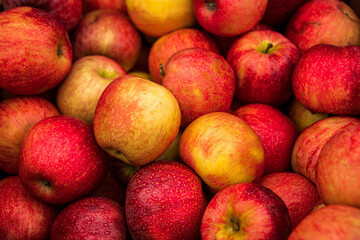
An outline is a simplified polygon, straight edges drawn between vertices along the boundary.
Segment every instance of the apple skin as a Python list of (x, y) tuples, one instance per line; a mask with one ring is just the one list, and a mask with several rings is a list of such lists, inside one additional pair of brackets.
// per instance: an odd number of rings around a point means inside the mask
[(327, 240), (350, 239), (360, 239), (360, 209), (353, 207), (345, 205), (330, 205), (321, 208), (306, 216), (292, 232), (287, 240)]
[(226, 59), (234, 70), (236, 78), (236, 88), (235, 97), (245, 104), (254, 103), (262, 103), (274, 106), (279, 106), (285, 103), (292, 95), (291, 78), (293, 69), (300, 55), (299, 51), (293, 43), (282, 34), (273, 30), (256, 30), (245, 34), (239, 37), (231, 46), (227, 54)]
[(192, 0), (125, 0), (128, 15), (138, 30), (148, 37), (157, 38), (176, 30), (195, 26), (196, 20), (193, 9)]
[(360, 168), (360, 125), (353, 125), (344, 128), (329, 139), (320, 152), (317, 163), (316, 168), (315, 182), (321, 197), (326, 205), (333, 204), (341, 204), (348, 205), (360, 208), (360, 194), (358, 190), (360, 187), (360, 178), (359, 174)]
[(234, 96), (235, 88), (235, 77), (234, 72), (224, 57), (210, 50), (195, 47), (181, 50), (172, 55), (168, 60), (165, 67), (165, 75), (161, 84), (173, 93), (179, 104), (181, 111), (181, 126), (185, 127), (197, 118), (207, 113), (220, 111), (225, 112), (229, 111)]
[(165, 67), (166, 63), (171, 56), (177, 52), (184, 49), (189, 48), (196, 47), (200, 47), (211, 50), (214, 52), (219, 53), (218, 48), (213, 39), (204, 31), (199, 29), (191, 28), (185, 28), (183, 29), (179, 29), (164, 35), (157, 39), (151, 46), (148, 58), (148, 62), (149, 70), (151, 76), (154, 82), (161, 84), (163, 77), (160, 73), (159, 68), (161, 63)]
[(140, 34), (129, 19), (127, 15), (116, 10), (104, 9), (98, 9), (90, 12), (83, 16), (72, 35), (71, 42), (73, 47), (74, 59), (75, 60), (87, 55), (102, 55), (110, 58), (116, 61), (123, 67), (125, 71), (129, 71), (135, 64), (141, 50), (142, 40)]
[(65, 206), (65, 207), (56, 217), (51, 229), (51, 239), (54, 240), (95, 239), (111, 239), (126, 240), (126, 228), (124, 208), (117, 202), (109, 198), (103, 197), (85, 197), (70, 204)]
[(66, 204), (88, 194), (101, 184), (107, 173), (107, 156), (96, 143), (92, 127), (82, 120), (73, 117), (61, 115), (46, 118), (36, 123), (29, 129), (24, 138), (20, 150), (20, 154), (18, 164), (18, 174), (20, 179), (31, 195), (43, 201), (55, 204)]
[(289, 171), (291, 167), (291, 155), (293, 146), (298, 134), (296, 127), (286, 115), (278, 109), (269, 105), (257, 103), (244, 105), (233, 112), (234, 115), (244, 120), (256, 133), (260, 138), (264, 147), (265, 157), (265, 163), (264, 174), (267, 174), (275, 172), (282, 172)]
[(319, 44), (307, 50), (300, 58), (294, 69), (292, 77), (292, 86), (294, 95), (303, 106), (311, 111), (321, 113), (326, 113), (334, 115), (350, 115), (354, 116), (360, 114), (360, 46), (349, 46), (341, 47), (323, 44)]
[(296, 227), (301, 220), (306, 216), (311, 213), (320, 200), (319, 194), (315, 185), (305, 177), (300, 174), (291, 172), (278, 172), (265, 175), (260, 179), (259, 184), (271, 190), (276, 194), (283, 200), (289, 211), (291, 222), (292, 228)]
[(338, 46), (356, 45), (360, 45), (360, 19), (348, 5), (342, 1), (338, 0), (311, 0), (298, 8), (287, 23), (285, 34), (299, 49), (302, 54), (309, 48), (318, 44), (326, 44)]
[(5, 10), (16, 7), (23, 6), (29, 6), (41, 9), (49, 13), (54, 16), (54, 18), (62, 24), (68, 32), (72, 31), (78, 23), (82, 15), (83, 4), (82, 0), (44, 0), (40, 1), (36, 0), (3, 0), (3, 6)]
[(238, 117), (226, 112), (212, 112), (204, 115), (198, 118), (186, 127), (180, 139), (179, 148), (180, 160), (192, 168), (200, 177), (211, 191), (215, 193), (228, 185), (240, 182), (249, 182), (258, 181), (264, 173), (265, 158), (263, 146), (259, 137), (251, 127), (243, 120)]
[(125, 75), (114, 80), (109, 84), (102, 94), (98, 102), (95, 112), (93, 125), (96, 139), (100, 147), (110, 155), (123, 161), (128, 164), (139, 166), (152, 162), (164, 152), (175, 138), (180, 128), (181, 114), (179, 105), (173, 94), (166, 88), (149, 80), (131, 75)]
[(316, 167), (319, 155), (324, 146), (330, 138), (342, 129), (348, 126), (360, 124), (360, 119), (354, 117), (338, 116), (332, 116), (314, 123), (300, 133), (294, 144), (291, 157), (292, 170), (297, 173), (300, 173), (306, 177), (315, 184)]
[(0, 101), (0, 170), (12, 175), (17, 175), (18, 171), (17, 163), (19, 158), (20, 147), (24, 137), (29, 128), (37, 122), (48, 117), (60, 114), (56, 106), (44, 98), (40, 97), (14, 96)]
[(85, 14), (91, 11), (101, 9), (116, 9), (116, 10), (127, 14), (127, 8), (126, 10), (125, 0), (82, 0), (83, 4), (83, 13)]
[(193, 3), (195, 15), (198, 22), (205, 30), (213, 34), (227, 37), (239, 35), (251, 30), (256, 25), (260, 22), (265, 12), (268, 0), (194, 0)]
[(291, 224), (288, 210), (283, 200), (272, 191), (256, 183), (238, 183), (227, 186), (216, 194), (210, 201), (207, 206), (203, 215), (200, 231), (202, 240), (222, 239), (246, 239), (250, 240), (261, 239), (275, 240), (286, 239), (291, 231)]
[(103, 91), (110, 83), (110, 82), (119, 77), (127, 74), (125, 70), (115, 61), (107, 57), (99, 55), (88, 55), (90, 56), (85, 56), (79, 59), (74, 62), (68, 75), (59, 85), (56, 99), (57, 105), (62, 114), (79, 118), (90, 124), (92, 124), (97, 103)]
[(23, 95), (34, 95), (39, 94), (58, 85), (66, 76), (71, 68), (72, 60), (72, 47), (66, 29), (48, 13), (42, 10), (31, 7), (18, 7), (0, 12), (0, 49), (1, 53), (0, 58), (0, 64), (2, 68), (0, 75), (0, 87), (14, 94)]
[(57, 206), (46, 203), (31, 196), (25, 188), (17, 176), (10, 176), (0, 180), (0, 206), (1, 204), (0, 213), (0, 239), (14, 239), (23, 240), (27, 239), (32, 240), (47, 240), (50, 236), (50, 230), (53, 222), (60, 209)]
[(175, 240), (192, 239), (197, 240), (200, 236), (200, 225), (202, 216), (206, 206), (206, 201), (202, 186), (202, 182), (195, 172), (185, 165), (179, 162), (173, 161), (156, 161), (139, 169), (132, 178), (127, 186), (125, 205), (125, 210), (126, 220), (130, 234), (134, 240), (139, 239), (143, 240), (150, 239), (170, 239)]

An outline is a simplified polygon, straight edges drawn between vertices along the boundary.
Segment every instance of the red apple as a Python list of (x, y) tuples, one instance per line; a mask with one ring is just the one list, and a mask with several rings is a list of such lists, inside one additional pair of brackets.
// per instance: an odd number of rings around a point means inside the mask
[(93, 55), (91, 56), (85, 56), (74, 62), (68, 75), (59, 86), (57, 92), (57, 105), (62, 114), (77, 117), (87, 122), (87, 123), (92, 124), (97, 103), (104, 89), (109, 85), (111, 81), (126, 74), (125, 70), (115, 61), (107, 57), (99, 55)]
[(5, 10), (8, 9), (21, 6), (29, 6), (41, 9), (53, 15), (55, 19), (61, 23), (66, 29), (69, 32), (75, 28), (80, 19), (82, 15), (82, 10), (83, 4), (82, 0), (41, 0), (43, 1), (35, 0), (3, 0), (3, 6)]
[(82, 0), (83, 4), (83, 13), (85, 14), (91, 11), (101, 9), (114, 9), (121, 12), (126, 13), (127, 13), (126, 5), (125, 4), (125, 0)]
[(297, 227), (293, 230), (288, 239), (289, 240), (329, 240), (352, 239), (360, 239), (360, 209), (353, 207), (345, 205), (330, 205), (317, 210), (310, 214), (301, 221)]
[(198, 240), (200, 236), (200, 223), (206, 204), (201, 181), (199, 177), (189, 168), (183, 164), (175, 161), (156, 161), (139, 169), (130, 181), (127, 187), (125, 203), (125, 208), (126, 220), (130, 234), (135, 239), (166, 239), (177, 240), (190, 239)]
[(205, 30), (213, 34), (223, 36), (234, 36), (239, 35), (251, 30), (256, 25), (260, 22), (265, 12), (268, 0), (194, 0), (193, 3), (195, 15), (198, 22)]
[(233, 70), (222, 56), (210, 50), (199, 48), (188, 48), (177, 52), (168, 59), (165, 69), (165, 75), (161, 84), (172, 92), (180, 105), (181, 113), (181, 126), (185, 127), (197, 118), (207, 113), (220, 111), (225, 112), (229, 111), (233, 98), (235, 90), (235, 78)]
[(1, 50), (0, 61), (1, 68), (0, 77), (0, 87), (12, 93), (22, 95), (32, 95), (39, 94), (58, 85), (66, 76), (71, 68), (72, 54), (72, 49), (68, 35), (65, 28), (48, 13), (42, 10), (31, 7), (18, 7), (0, 12), (0, 52)]
[(174, 54), (178, 51), (188, 48), (196, 47), (200, 47), (211, 50), (218, 53), (218, 49), (216, 45), (212, 39), (205, 31), (193, 28), (183, 28), (164, 35), (157, 39), (151, 46), (148, 58), (149, 71), (154, 82), (161, 84), (163, 77), (160, 73), (159, 69), (161, 64), (165, 67), (167, 60)]
[(140, 53), (142, 42), (140, 34), (129, 19), (127, 15), (116, 10), (102, 9), (98, 9), (90, 12), (83, 16), (76, 28), (71, 39), (75, 60), (87, 55), (102, 55), (111, 58), (119, 63), (123, 67), (125, 71), (129, 71), (135, 63)]
[(0, 180), (0, 239), (17, 239), (22, 240), (28, 239), (45, 240), (49, 239), (51, 226), (59, 210), (56, 206), (43, 202), (31, 196), (25, 188), (17, 176), (11, 176)]
[(336, 115), (360, 115), (360, 46), (351, 46), (339, 47), (331, 45), (319, 44), (308, 49), (300, 58), (294, 69), (292, 77), (292, 86), (294, 95), (303, 106), (311, 111), (321, 113), (326, 113)]
[(329, 139), (322, 149), (319, 155), (316, 167), (315, 183), (318, 189), (319, 193), (325, 204), (342, 204), (349, 205), (360, 208), (360, 177), (359, 173), (360, 169), (360, 125), (351, 125), (344, 128)]
[(128, 164), (140, 166), (153, 161), (164, 152), (175, 138), (179, 130), (181, 119), (181, 114), (178, 102), (172, 93), (164, 87), (149, 80), (131, 75), (125, 75), (114, 80), (108, 85), (102, 94), (98, 102), (95, 113), (93, 126), (96, 139), (101, 148), (112, 156), (121, 160)]
[(265, 159), (263, 146), (259, 137), (251, 127), (243, 120), (229, 113), (223, 112), (212, 112), (204, 115), (198, 118), (186, 127), (180, 139), (179, 148), (179, 152), (181, 160), (195, 171), (213, 193), (217, 192), (228, 185), (241, 182), (249, 182), (258, 181), (264, 173), (264, 167)]
[(18, 166), (20, 179), (24, 185), (32, 195), (41, 200), (55, 204), (64, 204), (75, 200), (89, 193), (99, 186), (106, 176), (107, 170), (107, 156), (96, 143), (92, 127), (82, 120), (73, 117), (62, 115), (44, 118), (32, 126), (26, 134), (21, 145)]
[(292, 227), (295, 228), (301, 220), (313, 211), (314, 207), (318, 205), (320, 198), (316, 186), (310, 181), (305, 177), (300, 174), (291, 172), (279, 172), (277, 173), (273, 173), (266, 175), (261, 178), (259, 183), (265, 187), (271, 190), (276, 194), (283, 200), (289, 211), (291, 222)]
[(67, 205), (57, 216), (51, 228), (51, 239), (54, 240), (95, 239), (109, 239), (126, 240), (126, 227), (124, 209), (120, 204), (110, 198), (102, 197), (86, 197)]
[(36, 97), (15, 96), (6, 99), (0, 102), (0, 169), (6, 173), (16, 175), (18, 171), (17, 163), (19, 158), (19, 153), (21, 144), (26, 133), (32, 125), (41, 120), (48, 117), (60, 114), (56, 106), (44, 98)]
[(328, 140), (334, 135), (342, 129), (348, 126), (360, 124), (360, 119), (354, 117), (338, 116), (333, 116), (321, 120), (313, 124), (300, 133), (294, 144), (292, 152), (291, 160), (292, 168), (294, 172), (300, 173), (305, 176), (315, 184), (315, 176), (316, 166), (320, 152)]
[(285, 103), (292, 95), (291, 80), (291, 74), (300, 54), (296, 46), (281, 33), (271, 30), (255, 30), (241, 36), (232, 44), (227, 54), (226, 59), (234, 70), (236, 78), (236, 89), (235, 96), (243, 103), (262, 103), (274, 106), (279, 106)]
[(201, 223), (201, 240), (226, 239), (245, 239), (250, 240), (261, 239), (278, 240), (287, 238), (291, 231), (291, 226), (289, 213), (287, 208), (282, 199), (270, 190), (256, 183), (238, 183), (227, 186), (220, 191), (211, 199), (206, 208)]
[(342, 1), (338, 0), (311, 0), (298, 8), (287, 23), (285, 35), (296, 45), (297, 45), (301, 53), (303, 53), (312, 46), (319, 44), (327, 44), (339, 46), (356, 45), (360, 45), (360, 19), (348, 5)]
[(264, 174), (267, 174), (275, 172), (284, 172), (290, 170), (291, 162), (291, 155), (293, 146), (298, 134), (296, 127), (286, 115), (276, 108), (268, 105), (254, 103), (256, 104), (248, 104), (240, 107), (232, 113), (245, 121), (256, 133), (260, 138), (264, 147), (265, 157), (265, 163)]

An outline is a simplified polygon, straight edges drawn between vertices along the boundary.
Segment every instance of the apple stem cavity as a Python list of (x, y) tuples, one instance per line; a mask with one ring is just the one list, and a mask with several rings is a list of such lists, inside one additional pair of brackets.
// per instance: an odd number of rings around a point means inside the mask
[(48, 181), (44, 179), (41, 180), (44, 186), (45, 185), (47, 187), (51, 187), (51, 183)]
[(63, 54), (61, 47), (63, 46), (59, 45), (57, 49), (57, 56), (62, 56)]
[(235, 217), (231, 217), (230, 222), (231, 220), (233, 230), (237, 232), (240, 231), (240, 225), (238, 221)]
[(159, 70), (160, 75), (163, 77), (165, 77), (165, 72), (163, 66), (163, 65), (164, 64), (160, 63)]
[(272, 43), (268, 43), (266, 48), (265, 51), (266, 54), (270, 52), (269, 51), (273, 46), (273, 44)]
[(205, 3), (208, 9), (209, 10), (214, 11), (216, 7), (215, 1), (211, 0), (205, 0)]

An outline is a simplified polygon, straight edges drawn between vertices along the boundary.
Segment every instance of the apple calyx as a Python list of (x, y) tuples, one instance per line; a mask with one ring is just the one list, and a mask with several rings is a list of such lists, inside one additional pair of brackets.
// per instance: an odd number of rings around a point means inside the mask
[(162, 77), (165, 77), (165, 73), (164, 68), (162, 63), (160, 63), (159, 68), (159, 72)]
[(49, 188), (51, 187), (51, 184), (48, 180), (44, 179), (40, 179), (40, 182), (45, 186)]
[(57, 56), (59, 57), (63, 55), (64, 54), (61, 48), (62, 48), (62, 45), (59, 45), (57, 49)]
[(230, 220), (231, 222), (233, 231), (236, 232), (240, 231), (240, 224), (238, 220), (236, 219), (238, 218), (233, 217), (232, 216)]
[(208, 10), (213, 11), (216, 9), (216, 5), (215, 1), (211, 0), (205, 0), (205, 4), (206, 4)]

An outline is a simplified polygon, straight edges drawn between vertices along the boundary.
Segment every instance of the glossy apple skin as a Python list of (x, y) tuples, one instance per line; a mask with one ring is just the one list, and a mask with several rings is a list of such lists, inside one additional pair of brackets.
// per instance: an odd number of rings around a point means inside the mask
[(298, 8), (292, 16), (287, 24), (285, 34), (299, 49), (302, 54), (309, 48), (318, 44), (326, 44), (339, 46), (356, 45), (360, 45), (360, 19), (348, 5), (342, 1), (338, 0), (311, 0)]
[(360, 115), (360, 46), (351, 46), (339, 47), (331, 45), (319, 44), (309, 49), (302, 55), (294, 69), (292, 77), (292, 86), (294, 95), (301, 104), (306, 108), (314, 112), (322, 113), (326, 113), (334, 115)]
[(93, 126), (96, 139), (101, 148), (112, 156), (121, 160), (128, 164), (139, 166), (152, 162), (164, 152), (175, 138), (180, 128), (181, 114), (179, 105), (173, 94), (166, 88), (149, 80), (130, 75), (126, 75), (112, 81), (104, 91), (101, 96), (96, 107)]
[(21, 143), (26, 133), (32, 125), (44, 118), (60, 114), (56, 106), (44, 98), (40, 97), (13, 96), (0, 102), (0, 169), (9, 174), (16, 175), (18, 171), (17, 163), (19, 158), (19, 154)]
[(213, 34), (221, 36), (234, 36), (239, 35), (251, 30), (253, 27), (259, 23), (265, 11), (268, 0), (213, 0), (209, 1), (205, 0), (194, 0), (193, 3), (195, 15), (198, 22), (205, 30)]
[(207, 186), (213, 193), (217, 192), (226, 186), (233, 183), (258, 181), (264, 173), (265, 158), (263, 146), (259, 137), (251, 127), (242, 119), (229, 113), (221, 112), (213, 112), (201, 116), (186, 127), (180, 139), (179, 148), (179, 152), (181, 161), (188, 165), (198, 174)]
[(278, 109), (269, 105), (263, 104), (255, 103), (251, 104), (243, 105), (233, 112), (234, 115), (239, 117), (245, 121), (256, 133), (260, 138), (264, 147), (265, 157), (265, 163), (264, 174), (267, 174), (275, 172), (282, 172), (289, 171), (291, 166), (291, 154), (294, 143), (298, 135), (296, 127), (287, 116)]
[(107, 57), (99, 55), (93, 55), (89, 56), (85, 56), (74, 62), (70, 71), (66, 78), (59, 85), (56, 98), (57, 105), (62, 114), (79, 118), (90, 124), (92, 124), (97, 103), (103, 91), (110, 83), (110, 82), (119, 77), (127, 74), (125, 70), (115, 61)]
[(211, 50), (217, 53), (219, 52), (217, 46), (213, 40), (205, 31), (193, 28), (186, 28), (182, 29), (179, 29), (164, 35), (157, 39), (151, 46), (148, 58), (149, 71), (153, 81), (160, 84), (162, 83), (163, 76), (159, 73), (160, 63), (165, 67), (168, 59), (174, 54), (178, 51), (188, 48), (196, 47), (200, 47)]
[(360, 124), (360, 119), (354, 117), (338, 116), (332, 116), (314, 123), (303, 131), (299, 135), (295, 142), (292, 152), (291, 160), (292, 168), (294, 172), (300, 173), (305, 176), (311, 181), (315, 184), (316, 166), (319, 155), (322, 149), (329, 139), (338, 132), (342, 129), (348, 126)]
[(345, 205), (328, 205), (330, 206), (325, 206), (317, 210), (305, 217), (293, 231), (289, 236), (288, 240), (311, 240), (315, 239), (320, 240), (327, 240), (350, 239), (360, 239), (360, 210), (357, 208)]
[(0, 239), (13, 239), (24, 240), (28, 239), (45, 240), (49, 239), (51, 226), (55, 218), (59, 211), (58, 207), (39, 200), (31, 196), (27, 190), (26, 190), (17, 176), (10, 176), (0, 180), (0, 202), (1, 206), (0, 211)]
[[(255, 103), (262, 103), (274, 106), (279, 106), (285, 103), (292, 95), (291, 76), (293, 69), (300, 55), (299, 51), (293, 43), (282, 34), (272, 30), (256, 30), (240, 36), (231, 46), (227, 54), (226, 59), (234, 70), (236, 78), (236, 90), (235, 95), (237, 99), (244, 104)], [(273, 45), (266, 53), (266, 49), (269, 43)]]
[(263, 239), (273, 240), (280, 239), (286, 239), (291, 231), (291, 224), (288, 210), (283, 200), (272, 191), (256, 183), (239, 183), (230, 185), (220, 191), (211, 199), (206, 208), (201, 223), (201, 240), (224, 239), (250, 239), (248, 240)]
[(174, 240), (191, 239), (197, 240), (200, 236), (200, 223), (206, 204), (205, 198), (202, 187), (202, 182), (195, 172), (185, 165), (175, 161), (156, 161), (139, 169), (130, 181), (127, 187), (125, 205), (126, 220), (130, 234), (134, 240), (139, 239), (170, 239)]
[(331, 137), (322, 149), (319, 155), (316, 167), (315, 183), (318, 189), (319, 193), (325, 204), (341, 204), (348, 205), (360, 208), (360, 194), (358, 190), (360, 187), (360, 178), (359, 174), (360, 168), (360, 125), (347, 126)]
[(107, 156), (96, 143), (92, 127), (82, 120), (73, 117), (61, 115), (46, 118), (33, 125), (26, 134), (22, 143), (20, 150), (20, 155), (18, 163), (19, 177), (26, 188), (35, 197), (46, 202), (57, 204), (65, 204), (75, 200), (89, 193), (99, 186), (106, 176), (107, 170)]
[(71, 41), (73, 47), (74, 59), (75, 60), (87, 55), (102, 55), (110, 58), (116, 61), (123, 67), (125, 71), (129, 71), (134, 65), (140, 53), (142, 42), (140, 34), (129, 19), (127, 15), (116, 10), (102, 9), (98, 9), (85, 14), (78, 24), (72, 36)]
[(127, 11), (125, 3), (125, 0), (82, 0), (83, 4), (83, 13), (85, 14), (91, 11), (101, 9), (115, 9), (121, 12), (126, 13)]
[(45, 0), (41, 1), (35, 0), (3, 0), (2, 4), (5, 10), (16, 7), (23, 6), (29, 6), (41, 9), (53, 15), (55, 19), (61, 23), (66, 29), (69, 32), (73, 30), (79, 21), (82, 15), (82, 10), (83, 4), (82, 0)]
[(65, 206), (62, 210), (56, 217), (51, 229), (51, 239), (54, 240), (97, 239), (111, 239), (126, 240), (126, 225), (125, 220), (124, 207), (112, 199), (104, 197), (86, 197)]
[(191, 48), (176, 52), (167, 62), (165, 69), (165, 76), (161, 84), (173, 93), (179, 104), (181, 111), (181, 126), (185, 127), (197, 118), (205, 114), (218, 111), (227, 112), (229, 111), (234, 95), (235, 89), (235, 76), (231, 67), (222, 56), (210, 50), (199, 48)]
[(289, 172), (278, 172), (265, 175), (260, 180), (258, 183), (271, 190), (276, 194), (283, 200), (289, 211), (291, 222), (292, 228), (295, 228), (302, 219), (313, 211), (314, 207), (319, 203), (320, 199), (316, 186), (312, 182), (302, 175), (297, 173)]
[(0, 49), (1, 53), (0, 60), (0, 64), (2, 68), (0, 75), (0, 87), (14, 94), (23, 95), (33, 95), (42, 93), (49, 89), (53, 88), (65, 78), (71, 68), (72, 60), (72, 47), (66, 29), (48, 13), (40, 9), (29, 7), (18, 7), (4, 11), (0, 13)]

